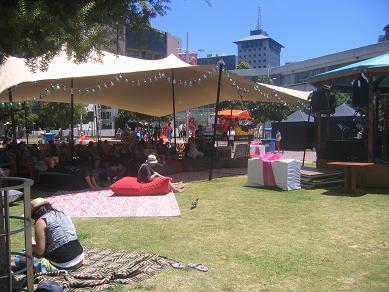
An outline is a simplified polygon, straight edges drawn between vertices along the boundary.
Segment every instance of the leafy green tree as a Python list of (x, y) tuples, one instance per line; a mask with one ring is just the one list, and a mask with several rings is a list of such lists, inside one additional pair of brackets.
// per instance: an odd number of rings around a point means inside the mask
[(292, 104), (270, 103), (262, 103), (248, 102), (246, 105), (246, 109), (250, 112), (251, 116), (258, 122), (265, 122), (269, 120), (272, 121), (280, 121), (284, 119), (289, 115), (295, 111), (300, 110), (306, 112), (308, 109), (308, 105), (300, 104)]
[(163, 117), (157, 117), (130, 111), (124, 110), (119, 109), (118, 114), (115, 121), (115, 125), (118, 127), (123, 128), (126, 122), (130, 121), (145, 122), (150, 123), (162, 121), (160, 122), (167, 122), (172, 120), (173, 116), (172, 115), (168, 115)]
[[(295, 111), (300, 110), (305, 112), (309, 110), (309, 105), (301, 103), (293, 104), (284, 104), (273, 102), (275, 103), (265, 103), (247, 102), (246, 106), (251, 115), (256, 121), (261, 122), (265, 122), (269, 120), (274, 121), (280, 121), (284, 119), (289, 115)], [(269, 76), (265, 75), (261, 75), (257, 77), (257, 82), (267, 84), (273, 84), (272, 80)]]
[[(23, 127), (25, 126), (25, 119), (27, 123), (27, 125), (31, 125), (34, 122), (38, 120), (38, 115), (32, 112), (32, 102), (18, 103), (14, 103), (13, 102), (12, 107), (14, 114), (15, 125)], [(7, 122), (11, 122), (11, 105), (8, 103), (3, 103), (5, 104), (0, 104), (0, 114), (1, 120), (0, 120), (3, 124)]]
[(74, 57), (79, 63), (87, 60), (93, 50), (99, 52), (110, 44), (115, 45), (116, 37), (116, 29), (128, 26), (132, 28), (142, 28), (150, 26), (150, 19), (158, 15), (164, 15), (169, 8), (170, 0), (114, 0), (110, 1), (102, 0), (87, 1), (71, 0), (17, 0), (13, 1), (0, 1), (1, 16), (0, 21), (0, 65), (8, 55), (16, 55), (28, 58), (28, 63), (32, 69), (45, 69), (48, 63), (62, 48), (66, 43), (66, 51), (68, 55)]
[(347, 103), (347, 104), (351, 105), (352, 101), (351, 94), (347, 93), (337, 92), (335, 92), (335, 99), (336, 107), (342, 104), (343, 103)]
[(260, 75), (258, 76), (256, 81), (260, 83), (269, 84), (273, 84), (273, 81), (269, 76), (265, 75)]
[(251, 65), (247, 62), (246, 61), (242, 61), (237, 65), (237, 69), (251, 69)]
[[(51, 103), (40, 102), (37, 110), (39, 113), (39, 117), (38, 121), (40, 126), (44, 128), (57, 128), (55, 129), (61, 128), (63, 129), (68, 127), (71, 123), (70, 104), (49, 102)], [(75, 104), (74, 107), (74, 113), (73, 118), (75, 123), (80, 121), (80, 117), (83, 116), (83, 122), (88, 121), (88, 116), (84, 106), (85, 105)]]

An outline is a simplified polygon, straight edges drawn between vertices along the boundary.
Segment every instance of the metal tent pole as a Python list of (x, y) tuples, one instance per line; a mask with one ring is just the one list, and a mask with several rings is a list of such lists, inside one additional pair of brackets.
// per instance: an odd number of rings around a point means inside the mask
[(98, 113), (97, 106), (95, 103), (94, 107), (95, 123), (95, 135), (97, 139), (98, 142), (99, 139), (98, 124)]
[(176, 118), (175, 101), (175, 83), (174, 74), (174, 70), (172, 69), (171, 75), (172, 93), (173, 112), (173, 122), (174, 132), (173, 130), (174, 136), (174, 143), (175, 151), (177, 151), (176, 131)]
[(17, 141), (16, 134), (16, 128), (14, 116), (13, 100), (12, 95), (12, 89), (10, 88), (9, 87), (8, 91), (10, 107), (11, 120), (12, 134), (12, 141), (16, 146), (16, 139)]
[(74, 122), (73, 118), (74, 114), (74, 85), (73, 78), (71, 78), (71, 86), (70, 90), (71, 96), (71, 104), (70, 113), (71, 127), (70, 131), (71, 135), (71, 142), (70, 140), (71, 146), (72, 160), (73, 162), (74, 154), (74, 134), (73, 130), (74, 126)]
[(223, 62), (219, 62), (219, 74), (218, 78), (217, 95), (215, 109), (215, 116), (213, 133), (211, 149), (211, 159), (209, 175), (209, 180), (212, 180), (213, 167), (214, 161), (214, 148), (216, 137), (216, 129), (218, 117), (219, 104), (220, 96), (221, 78), (223, 70), (224, 63)]
[(16, 129), (14, 113), (13, 102), (12, 94), (12, 90), (10, 87), (8, 90), (10, 106), (10, 110), (12, 127), (12, 143), (14, 148), (15, 154), (16, 171), (16, 175), (18, 176), (20, 172), (19, 169), (19, 152), (17, 148), (17, 142)]
[(26, 131), (25, 133), (26, 135), (26, 141), (28, 145), (29, 143), (28, 127), (27, 118), (27, 105), (25, 100), (24, 102), (24, 119)]
[(303, 156), (302, 166), (304, 166), (306, 153), (307, 141), (309, 134), (310, 123), (309, 125), (311, 115), (312, 107), (312, 98), (310, 101), (310, 105), (308, 118), (307, 127), (305, 142), (305, 144)]

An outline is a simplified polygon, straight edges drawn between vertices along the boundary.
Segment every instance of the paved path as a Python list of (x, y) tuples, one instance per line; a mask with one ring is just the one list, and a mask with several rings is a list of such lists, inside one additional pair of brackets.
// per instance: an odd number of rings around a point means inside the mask
[[(303, 151), (285, 151), (282, 153), (281, 151), (281, 156), (284, 158), (300, 160), (303, 160)], [(306, 153), (305, 160), (308, 161), (316, 161), (316, 152), (314, 151), (307, 151)]]

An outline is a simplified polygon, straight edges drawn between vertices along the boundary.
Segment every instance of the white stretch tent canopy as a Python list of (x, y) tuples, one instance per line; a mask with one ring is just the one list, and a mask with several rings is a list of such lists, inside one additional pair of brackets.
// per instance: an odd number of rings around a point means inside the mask
[[(114, 55), (105, 51), (100, 61), (92, 59), (85, 63), (77, 64), (67, 57), (64, 50), (49, 63), (47, 71), (32, 73), (25, 63), (25, 59), (12, 57), (8, 58), (4, 65), (0, 67), (0, 102), (9, 102), (8, 91), (11, 87), (13, 101), (38, 100), (49, 102), (70, 102), (70, 90), (71, 78), (74, 82), (74, 103), (87, 104), (100, 104), (113, 107), (156, 116), (164, 116), (173, 112), (172, 105), (172, 82), (175, 89), (175, 106), (177, 112), (204, 105), (215, 103), (218, 78), (217, 66), (208, 65), (196, 66), (189, 65), (173, 55), (159, 60), (146, 60)], [(306, 101), (310, 93), (261, 84), (257, 84), (229, 72), (223, 72), (221, 83), (220, 101), (233, 100), (242, 100), (262, 102), (272, 102), (293, 103)]]

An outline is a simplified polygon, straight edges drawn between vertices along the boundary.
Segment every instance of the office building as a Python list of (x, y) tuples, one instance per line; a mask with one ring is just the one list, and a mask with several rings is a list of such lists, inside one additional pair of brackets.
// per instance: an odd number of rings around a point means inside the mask
[(264, 30), (260, 29), (250, 30), (250, 36), (249, 36), (233, 42), (238, 45), (238, 64), (243, 61), (249, 63), (251, 66), (251, 68), (264, 68), (275, 67), (280, 65), (280, 54), (283, 47), (282, 45), (270, 37)]
[(200, 65), (216, 65), (221, 59), (224, 62), (227, 70), (232, 70), (236, 69), (237, 63), (237, 57), (236, 55), (216, 54), (208, 54), (207, 57), (203, 58), (198, 58), (198, 60), (197, 64)]
[(389, 41), (384, 41), (374, 44), (348, 50), (331, 54), (309, 59), (303, 61), (286, 63), (285, 65), (268, 68), (257, 68), (236, 70), (232, 70), (239, 75), (250, 79), (256, 81), (258, 77), (265, 75), (270, 77), (275, 85), (301, 90), (309, 91), (314, 89), (309, 83), (309, 77), (334, 69), (353, 63), (374, 57), (389, 52)]

